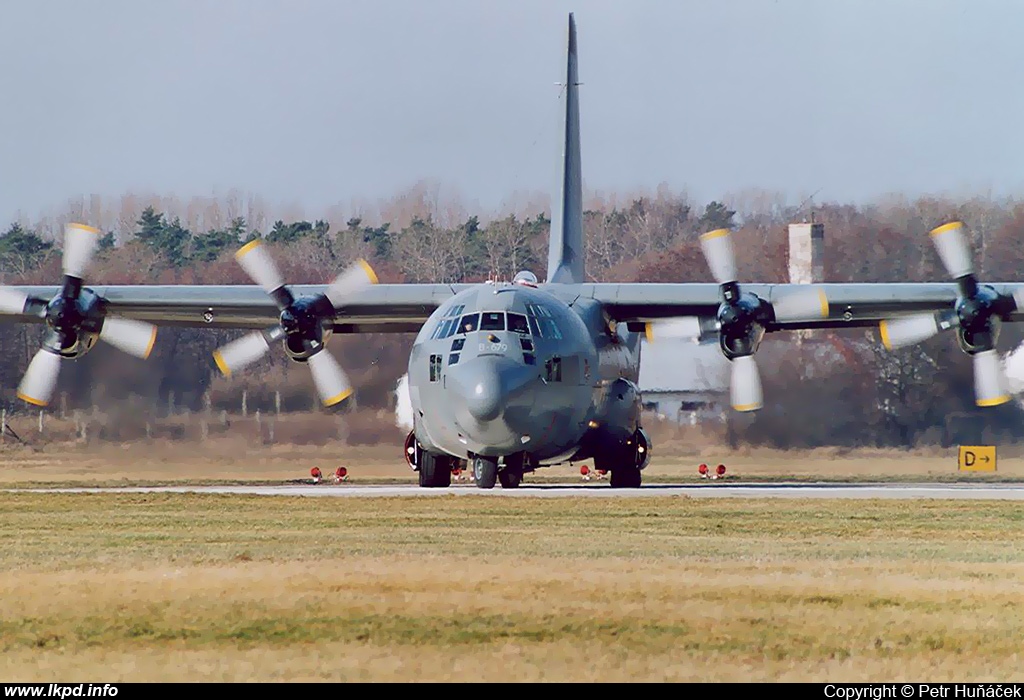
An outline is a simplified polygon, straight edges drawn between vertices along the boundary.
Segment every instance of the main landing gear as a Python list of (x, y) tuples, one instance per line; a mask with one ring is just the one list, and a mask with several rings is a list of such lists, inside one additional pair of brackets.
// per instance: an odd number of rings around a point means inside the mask
[(623, 445), (610, 449), (603, 450), (594, 456), (594, 465), (596, 470), (603, 470), (610, 473), (610, 487), (615, 488), (640, 488), (642, 481), (641, 471), (648, 465), (650, 458), (650, 441), (646, 433), (642, 428), (638, 428), (629, 440)]
[(447, 455), (434, 454), (424, 451), (421, 454), (418, 473), (420, 487), (446, 488), (451, 485), (452, 471), (452, 458)]

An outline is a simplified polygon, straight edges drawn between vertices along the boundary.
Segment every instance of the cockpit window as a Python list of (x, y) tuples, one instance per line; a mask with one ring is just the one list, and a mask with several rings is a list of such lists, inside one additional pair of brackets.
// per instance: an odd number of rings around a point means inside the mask
[(550, 311), (542, 305), (536, 304), (527, 304), (526, 308), (528, 315), (529, 328), (534, 336), (543, 338), (560, 339), (562, 335)]
[(479, 314), (469, 314), (461, 318), (457, 332), (460, 333), (469, 333), (477, 330), (479, 323)]
[(460, 304), (447, 309), (444, 313), (433, 333), (430, 339), (444, 339), (453, 335), (456, 330), (459, 316), (465, 308), (465, 304)]
[(485, 312), (481, 315), (480, 330), (504, 330), (505, 326), (505, 316), (503, 312)]
[(543, 337), (540, 331), (539, 326), (537, 322), (537, 318), (533, 316), (528, 316), (529, 323), (529, 327), (532, 334), (537, 337)]
[(541, 330), (541, 336), (545, 338), (560, 339), (562, 336), (554, 320), (549, 318), (542, 318), (537, 320)]
[(517, 313), (507, 313), (508, 323), (508, 330), (524, 335), (529, 335), (530, 331), (525, 316)]

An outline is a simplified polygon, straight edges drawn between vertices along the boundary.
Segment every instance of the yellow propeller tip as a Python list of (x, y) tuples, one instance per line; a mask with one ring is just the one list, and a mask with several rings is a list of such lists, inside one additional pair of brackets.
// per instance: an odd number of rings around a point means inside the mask
[(372, 284), (378, 284), (379, 280), (375, 272), (366, 260), (361, 259), (357, 262), (364, 270)]
[(703, 234), (699, 237), (703, 241), (705, 241), (720, 237), (729, 235), (730, 231), (726, 228), (721, 228)]
[(100, 233), (100, 229), (84, 224), (78, 222), (69, 224), (69, 228), (75, 228), (79, 229), (93, 233), (98, 234)]
[(752, 404), (746, 404), (734, 405), (733, 407), (736, 411), (743, 412), (748, 412), (760, 409), (763, 405), (759, 403), (754, 403)]
[(223, 357), (219, 350), (213, 353), (214, 360), (218, 368), (226, 377), (230, 375), (230, 370)]
[(142, 359), (148, 359), (155, 345), (157, 334), (157, 329), (155, 326), (152, 331), (150, 340), (148, 344)]
[(19, 392), (16, 397), (36, 406), (44, 407), (48, 405), (48, 401), (43, 400), (35, 398)]
[(934, 236), (963, 227), (963, 223), (959, 221), (953, 221), (935, 228), (930, 231), (930, 235)]
[(328, 399), (324, 400), (324, 406), (332, 406), (337, 404), (341, 402), (351, 395), (353, 391), (352, 389), (348, 389), (335, 396)]
[(1001, 396), (989, 399), (977, 399), (976, 404), (980, 407), (988, 407), (1000, 405), (1007, 403), (1011, 398), (1007, 395)]
[(645, 335), (647, 342), (651, 343), (654, 342), (653, 325), (649, 322), (645, 324)]
[(235, 254), (236, 259), (240, 259), (253, 250), (258, 247), (261, 243), (260, 239), (254, 239), (240, 248)]
[(892, 350), (892, 347), (888, 331), (887, 322), (883, 320), (879, 325), (879, 330), (882, 342), (886, 349)]

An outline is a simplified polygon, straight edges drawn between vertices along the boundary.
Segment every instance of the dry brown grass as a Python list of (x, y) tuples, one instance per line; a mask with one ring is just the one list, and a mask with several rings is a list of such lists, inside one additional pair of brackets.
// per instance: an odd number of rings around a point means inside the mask
[[(79, 439), (74, 419), (48, 418), (43, 435), (38, 432), (36, 417), (19, 413), (10, 422), (27, 446), (8, 436), (0, 443), (0, 485), (73, 482), (81, 484), (272, 481), (307, 479), (314, 465), (326, 475), (345, 465), (352, 481), (416, 481), (401, 455), (404, 436), (389, 411), (362, 410), (344, 414), (318, 413), (226, 417), (191, 414), (152, 420), (152, 437), (119, 438), (119, 431), (136, 436), (147, 416), (101, 415), (87, 419), (86, 439)], [(1024, 445), (999, 445), (998, 473), (957, 473), (957, 448), (857, 449), (825, 448), (789, 451), (746, 447), (733, 450), (725, 447), (720, 425), (677, 426), (652, 420), (649, 428), (654, 445), (652, 463), (645, 473), (646, 481), (697, 479), (697, 465), (725, 463), (729, 476), (744, 479), (844, 479), (875, 480), (1024, 479)], [(579, 480), (579, 464), (544, 469), (527, 477), (527, 482)], [(206, 438), (202, 440), (201, 421), (208, 421)]]
[[(106, 485), (187, 482), (232, 482), (308, 480), (311, 467), (318, 466), (326, 477), (339, 466), (346, 466), (351, 482), (398, 481), (415, 482), (415, 475), (403, 461), (400, 442), (371, 445), (351, 445), (340, 441), (322, 445), (287, 444), (257, 445), (244, 437), (229, 435), (201, 442), (185, 442), (165, 439), (120, 443), (56, 443), (34, 450), (7, 442), (0, 450), (0, 483), (11, 486), (39, 483), (57, 484), (68, 483)], [(697, 467), (701, 462), (714, 466), (724, 462), (732, 479), (862, 480), (993, 480), (1024, 479), (1024, 458), (1015, 455), (1013, 449), (999, 447), (997, 473), (957, 473), (957, 449), (869, 450), (846, 451), (833, 448), (793, 451), (759, 449), (691, 448), (682, 443), (656, 444), (651, 463), (644, 475), (647, 482), (698, 480)], [(579, 480), (579, 465), (563, 465), (544, 469), (527, 476), (526, 483)]]
[(1018, 504), (1005, 502), (709, 500), (680, 497), (609, 500), (443, 497), (427, 499), (247, 497), (183, 494), (56, 495), (0, 494), (0, 645), (0, 673), (10, 681), (95, 680), (634, 681), (737, 681), (1022, 680), (1024, 561), (1019, 548), (1024, 520)]

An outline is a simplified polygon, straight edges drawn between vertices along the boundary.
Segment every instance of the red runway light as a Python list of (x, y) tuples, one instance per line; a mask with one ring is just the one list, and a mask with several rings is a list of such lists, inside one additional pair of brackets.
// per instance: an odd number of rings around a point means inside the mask
[(339, 467), (336, 471), (336, 476), (339, 478), (343, 478), (347, 476), (347, 468), (343, 467)]
[(707, 474), (708, 470), (708, 469), (707, 465), (702, 463), (703, 464), (700, 464), (698, 469), (699, 473), (703, 475)]
[(313, 467), (310, 472), (311, 476), (314, 478), (320, 478), (322, 475), (321, 470), (317, 467)]
[(720, 476), (724, 475), (726, 471), (726, 467), (722, 464), (719, 464), (716, 469), (716, 473)]
[(584, 476), (585, 476), (589, 473), (589, 469), (587, 465), (582, 465), (580, 468), (580, 474)]

